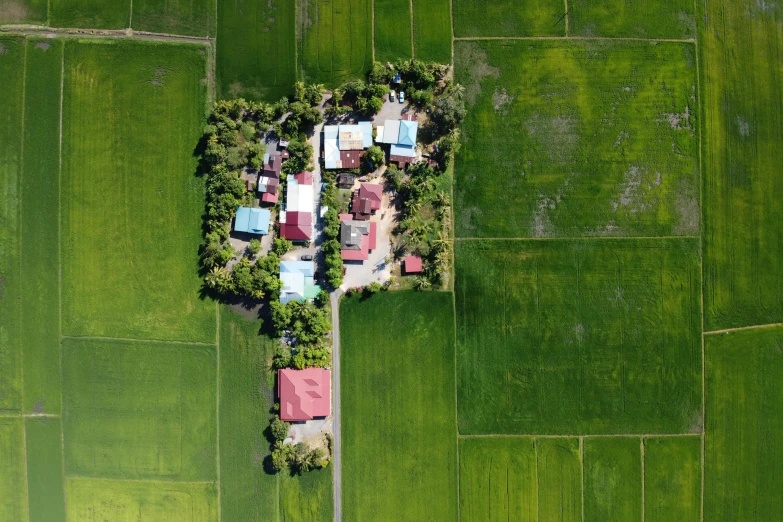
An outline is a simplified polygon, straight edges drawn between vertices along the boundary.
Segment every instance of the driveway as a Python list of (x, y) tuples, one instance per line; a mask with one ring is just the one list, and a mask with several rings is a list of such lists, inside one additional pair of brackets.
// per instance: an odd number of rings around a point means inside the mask
[(333, 403), (332, 422), (333, 433), (332, 450), (334, 509), (334, 522), (341, 522), (341, 435), (340, 370), (340, 333), (339, 310), (339, 300), (343, 293), (341, 289), (337, 289), (330, 295), (333, 329), (332, 394)]
[(392, 102), (388, 100), (388, 92), (384, 97), (384, 103), (381, 109), (372, 119), (373, 124), (378, 125), (383, 125), (385, 120), (390, 119), (400, 119), (402, 115), (411, 111), (415, 112), (415, 107), (410, 105), (408, 101), (402, 104), (400, 104), (396, 99)]

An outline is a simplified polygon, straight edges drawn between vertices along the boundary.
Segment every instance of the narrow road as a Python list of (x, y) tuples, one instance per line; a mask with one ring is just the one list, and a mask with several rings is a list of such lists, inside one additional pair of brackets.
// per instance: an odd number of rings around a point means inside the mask
[(333, 330), (332, 394), (333, 398), (333, 426), (332, 459), (334, 484), (333, 488), (334, 496), (334, 522), (341, 522), (341, 432), (340, 399), (340, 334), (339, 311), (339, 301), (344, 291), (338, 288), (330, 294)]

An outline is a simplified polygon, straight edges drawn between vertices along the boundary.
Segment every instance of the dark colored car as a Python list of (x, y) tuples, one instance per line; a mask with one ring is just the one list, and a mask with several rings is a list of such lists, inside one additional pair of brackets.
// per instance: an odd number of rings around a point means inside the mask
[(303, 255), (299, 258), (303, 261), (311, 261), (315, 258), (311, 255)]

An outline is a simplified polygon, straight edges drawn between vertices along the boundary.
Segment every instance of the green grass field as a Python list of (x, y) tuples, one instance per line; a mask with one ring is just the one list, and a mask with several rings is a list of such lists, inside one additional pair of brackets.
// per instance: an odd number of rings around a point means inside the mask
[(168, 0), (164, 2), (157, 0), (133, 0), (133, 7), (132, 24), (134, 30), (183, 35), (189, 35), (201, 37), (215, 36), (217, 24), (216, 0)]
[(582, 460), (578, 438), (537, 438), (537, 447), (539, 522), (578, 522), (582, 520)]
[(412, 23), (411, 4), (410, 0), (375, 0), (374, 5), (375, 27), (374, 43), (375, 51), (375, 60), (384, 63), (389, 62), (393, 63), (400, 59), (410, 59), (412, 55)]
[(214, 485), (198, 483), (148, 482), (76, 478), (68, 478), (67, 484), (68, 506), (68, 520), (127, 522), (153, 521), (212, 522), (218, 519), (217, 495)]
[(780, 435), (783, 431), (783, 388), (779, 385), (783, 380), (783, 326), (706, 336), (706, 407), (704, 520), (740, 520), (748, 522), (759, 522), (777, 519), (783, 511), (783, 477), (780, 472), (783, 467), (783, 447), (780, 443)]
[(24, 161), (21, 186), (22, 198), (21, 210), (22, 246), (21, 251), (22, 329), (25, 333), (23, 361), (25, 412), (60, 413), (59, 320), (59, 157), (61, 73), (63, 58), (63, 42), (59, 40), (47, 41), (30, 40), (27, 44), (26, 57)]
[(569, 35), (573, 36), (623, 37), (646, 38), (696, 39), (696, 18), (694, 14), (695, 4), (689, 0), (667, 0), (663, 1), (633, 0), (611, 0), (599, 2), (588, 0), (568, 0)]
[(0, 112), (0, 318), (0, 406), (0, 412), (18, 411), (22, 409), (21, 351), (23, 335), (21, 327), (21, 311), (19, 304), (21, 297), (20, 258), (20, 211), (20, 184), (22, 137), (25, 43), (23, 38), (0, 36), (0, 49), (4, 50), (0, 56), (0, 89), (6, 102)]
[(508, 36), (565, 36), (565, 6), (563, 0), (534, 0), (521, 3), (511, 0), (453, 0), (455, 37), (472, 37), (487, 36), (491, 37)]
[(316, 470), (297, 476), (281, 473), (280, 478), (280, 501), (279, 522), (331, 522), (334, 516), (333, 497), (333, 484), (332, 469), (328, 467), (321, 470)]
[(26, 436), (26, 445), (29, 498), (29, 522), (65, 522), (64, 478), (62, 465), (63, 459), (61, 444), (61, 424), (59, 418), (27, 418), (25, 422)]
[(456, 80), (465, 86), (469, 111), (463, 126), (463, 145), (456, 158), (455, 212), (457, 237), (543, 237), (692, 235), (699, 234), (698, 105), (696, 98), (696, 55), (692, 44), (597, 41), (457, 41), (456, 46)]
[(54, 27), (79, 28), (114, 29), (122, 29), (130, 26), (131, 0), (49, 0), (49, 24)]
[(781, 11), (771, 3), (746, 0), (730, 2), (715, 0), (705, 5), (700, 1), (700, 19), (707, 20), (701, 28), (702, 82), (706, 120), (704, 136), (704, 243), (705, 329), (710, 330), (783, 322), (783, 243), (781, 237), (783, 214), (783, 149), (780, 145), (783, 140), (783, 98), (780, 87), (783, 75), (779, 60), (783, 47), (780, 30)]
[(66, 339), (63, 343), (63, 377), (65, 460), (68, 474), (124, 479), (159, 479), (189, 481), (209, 481), (216, 477), (216, 363), (214, 347), (144, 342), (101, 341)]
[(412, 0), (414, 27), (414, 56), (421, 60), (447, 64), (452, 62), (451, 8), (449, 0)]
[(299, 61), (303, 79), (309, 82), (322, 83), (329, 87), (334, 87), (349, 79), (363, 78), (365, 73), (372, 65), (372, 0), (302, 0), (299, 4), (299, 11), (297, 15), (298, 35), (300, 40)]
[(344, 300), (340, 307), (341, 327), (341, 399), (342, 403), (343, 511), (345, 520), (455, 520), (457, 516), (457, 448), (455, 418), (453, 322), (451, 293), (401, 291), (376, 295), (366, 301), (356, 297)]
[(4, 0), (0, 5), (0, 24), (9, 23), (30, 23), (45, 24), (47, 20), (48, 10), (48, 0)]
[[(231, 0), (218, 2), (218, 39), (216, 63), (218, 98), (243, 97), (247, 99), (274, 102), (289, 94), (297, 78), (296, 31), (296, 3), (283, 0)], [(254, 26), (256, 30), (247, 30)]]
[(659, 240), (605, 239), (601, 240), (458, 241), (456, 247), (456, 297), (458, 352), (459, 425), (461, 434), (499, 433), (520, 434), (676, 433), (700, 431), (701, 375), (699, 241), (678, 239)]
[(199, 297), (200, 283), (197, 246), (201, 240), (201, 215), (204, 206), (203, 181), (195, 176), (198, 161), (192, 154), (202, 132), (206, 95), (204, 50), (196, 46), (103, 41), (86, 43), (68, 42), (66, 48), (65, 101), (63, 110), (62, 235), (63, 334), (74, 336), (108, 336), (124, 338), (214, 342), (216, 337), (215, 304)]
[(264, 459), (269, 453), (269, 443), (263, 432), (269, 425), (270, 411), (275, 401), (273, 376), (269, 371), (276, 342), (258, 335), (259, 322), (245, 319), (226, 307), (220, 310), (220, 455), (221, 477), (221, 509), (224, 520), (274, 520), (278, 512), (278, 478), (264, 472)]
[(538, 485), (536, 440), (531, 437), (499, 437), (497, 438), (477, 438), (461, 439), (459, 444), (460, 522), (483, 522), (538, 521)]
[(645, 522), (700, 522), (701, 518), (701, 436), (690, 436), (688, 437), (652, 437), (644, 439), (644, 480)]
[(23, 427), (23, 420), (19, 418), (0, 418), (0, 500), (0, 521), (20, 521), (27, 518), (27, 495), (25, 461), (25, 449)]
[(599, 522), (614, 521), (633, 522), (642, 520), (642, 478), (641, 445), (640, 439), (635, 437), (584, 438), (584, 522)]

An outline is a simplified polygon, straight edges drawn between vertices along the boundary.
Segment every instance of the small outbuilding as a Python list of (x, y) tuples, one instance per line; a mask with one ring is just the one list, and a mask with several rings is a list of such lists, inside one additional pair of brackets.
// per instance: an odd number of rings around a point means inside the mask
[(421, 273), (423, 269), (422, 264), (422, 259), (418, 256), (407, 256), (403, 258), (404, 270), (405, 274), (414, 274)]

